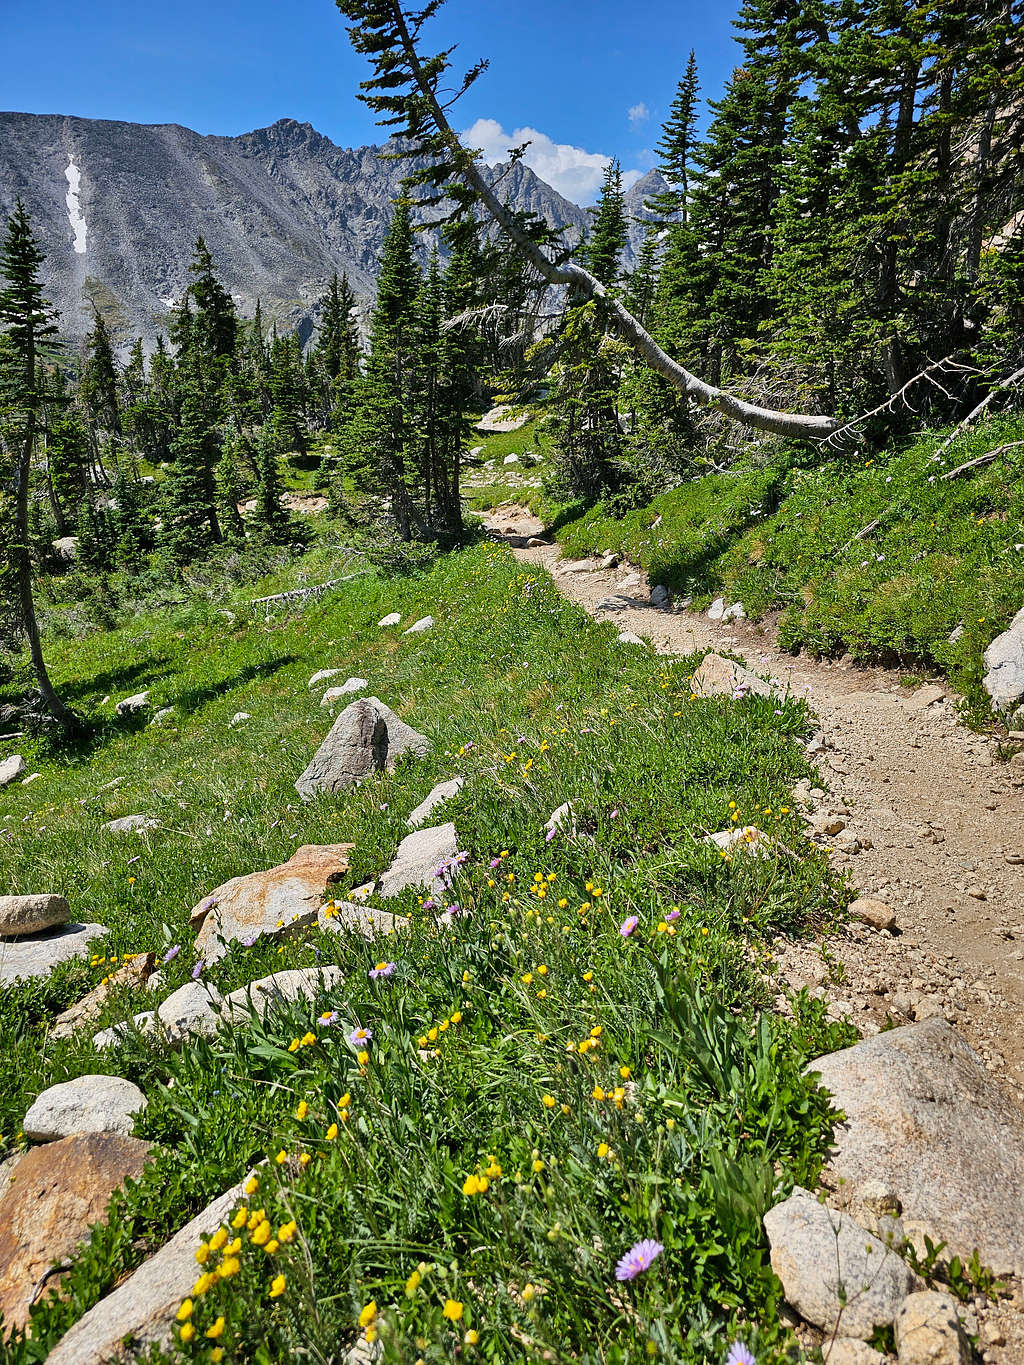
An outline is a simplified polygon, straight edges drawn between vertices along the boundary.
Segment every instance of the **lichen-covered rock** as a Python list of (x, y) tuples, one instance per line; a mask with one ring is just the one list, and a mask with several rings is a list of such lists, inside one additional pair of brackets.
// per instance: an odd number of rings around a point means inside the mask
[(307, 799), (321, 792), (336, 793), (350, 788), (376, 772), (392, 770), (398, 758), (407, 752), (422, 756), (430, 751), (430, 741), (405, 723), (389, 708), (374, 696), (356, 700), (338, 716), (311, 762), (295, 784), (300, 796)]

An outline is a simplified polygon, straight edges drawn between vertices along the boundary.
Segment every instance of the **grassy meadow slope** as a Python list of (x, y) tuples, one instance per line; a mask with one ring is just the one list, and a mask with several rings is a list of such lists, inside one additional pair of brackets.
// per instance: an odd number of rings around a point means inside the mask
[[(669, 663), (619, 643), (501, 549), (479, 545), (447, 558), (428, 572), (389, 581), (371, 574), (269, 620), (235, 605), (235, 621), (198, 602), (59, 644), (53, 672), (77, 706), (100, 724), (88, 749), (24, 751), (37, 780), (0, 794), (0, 892), (66, 892), (75, 917), (109, 927), (95, 962), (61, 966), (46, 983), (8, 988), (0, 999), (0, 1127), (6, 1152), (21, 1147), (21, 1116), (43, 1086), (88, 1072), (117, 1072), (140, 1084), (150, 1101), (135, 1130), (157, 1144), (147, 1174), (124, 1192), (53, 1298), (35, 1307), (29, 1336), (0, 1349), (7, 1362), (40, 1362), (65, 1329), (187, 1219), (264, 1157), (270, 1158), (248, 1205), (294, 1233), (262, 1241), (239, 1223), (240, 1254), (212, 1250), (168, 1352), (177, 1360), (341, 1360), (347, 1343), (378, 1334), (388, 1360), (571, 1358), (583, 1362), (723, 1360), (735, 1336), (756, 1347), (762, 1363), (780, 1359), (786, 1342), (761, 1214), (795, 1183), (813, 1184), (830, 1131), (825, 1099), (801, 1073), (807, 1061), (853, 1037), (804, 997), (789, 1021), (768, 1010), (771, 936), (827, 922), (843, 899), (820, 852), (806, 843), (786, 795), (809, 765), (794, 737), (808, 730), (803, 707), (766, 698), (695, 701), (687, 685), (694, 661)], [(412, 927), (378, 942), (311, 931), (285, 941), (234, 947), (216, 966), (196, 962), (188, 910), (223, 879), (282, 861), (301, 843), (352, 841), (351, 885), (380, 874), (405, 833), (405, 817), (435, 783), (458, 770), (468, 782), (445, 810), (468, 854), (451, 894), (467, 913), (445, 927), (410, 889), (398, 903)], [(224, 992), (280, 968), (337, 962), (347, 980), (327, 997), (168, 1051), (140, 1037), (101, 1055), (86, 1033), (63, 1043), (47, 1038), (47, 1020), (105, 976), (121, 954), (178, 949), (163, 970), (163, 995), (200, 973)], [(433, 753), (338, 798), (300, 802), (292, 786), (331, 722), (306, 680), (320, 667), (346, 668), (434, 742)], [(726, 857), (701, 837), (749, 821), (779, 840), (776, 857)], [(108, 702), (149, 687), (152, 709), (174, 707), (168, 726), (114, 717)], [(642, 1238), (657, 1238), (665, 1250), (639, 1279), (617, 1284), (616, 1261)], [(136, 812), (158, 818), (160, 829), (127, 839), (102, 832), (103, 821)], [(433, 631), (411, 637), (375, 624), (388, 611), (436, 617)], [(547, 816), (570, 799), (577, 830), (545, 838)], [(115, 997), (97, 1027), (154, 1002)], [(365, 1062), (346, 1038), (357, 1025), (373, 1033)], [(367, 975), (382, 958), (397, 964), (387, 979)]]

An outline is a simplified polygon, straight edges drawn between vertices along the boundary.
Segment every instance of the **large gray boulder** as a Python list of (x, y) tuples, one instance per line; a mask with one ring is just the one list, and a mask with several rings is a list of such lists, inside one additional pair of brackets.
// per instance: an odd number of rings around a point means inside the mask
[(1007, 630), (993, 640), (985, 651), (983, 658), (987, 670), (983, 684), (997, 710), (1010, 712), (1024, 697), (1024, 607), (1014, 618)]
[(198, 1272), (195, 1255), (200, 1242), (225, 1224), (243, 1197), (242, 1182), (226, 1191), (190, 1222), (128, 1278), (79, 1319), (60, 1340), (47, 1357), (49, 1365), (104, 1365), (108, 1362), (130, 1360), (154, 1343), (167, 1344), (171, 1339), (177, 1308), (189, 1294)]
[(26, 1137), (35, 1142), (52, 1142), (76, 1133), (113, 1132), (127, 1136), (132, 1135), (136, 1114), (146, 1107), (146, 1097), (140, 1088), (124, 1078), (104, 1075), (84, 1075), (70, 1081), (51, 1086), (38, 1095), (26, 1114), (22, 1126)]
[(700, 697), (727, 696), (736, 699), (748, 695), (781, 695), (780, 690), (739, 663), (712, 652), (707, 655), (690, 679), (691, 691)]
[(73, 923), (39, 934), (0, 942), (0, 985), (9, 985), (16, 981), (46, 977), (63, 961), (91, 956), (91, 942), (106, 933), (105, 926), (93, 923)]
[(66, 899), (62, 896), (51, 894), (0, 896), (0, 939), (39, 933), (68, 923), (70, 918), (70, 908)]
[(918, 1232), (947, 1244), (946, 1254), (968, 1259), (977, 1248), (982, 1262), (999, 1274), (1024, 1272), (1024, 1138), (1019, 1111), (1011, 1105), (970, 1047), (943, 1018), (935, 1018), (884, 1032), (810, 1063), (845, 1118), (837, 1126), (827, 1176), (844, 1202), (869, 1180), (880, 1180), (899, 1197), (907, 1234)]
[(898, 1254), (844, 1213), (828, 1207), (807, 1190), (797, 1187), (791, 1196), (765, 1214), (764, 1225), (769, 1240), (772, 1268), (781, 1281), (787, 1302), (808, 1322), (830, 1333), (866, 1340), (879, 1328), (891, 1325), (907, 1295), (923, 1284)]
[(322, 791), (335, 793), (349, 789), (374, 773), (393, 770), (397, 759), (407, 752), (423, 757), (431, 748), (430, 741), (405, 723), (388, 707), (376, 697), (366, 697), (355, 701), (340, 713), (312, 760), (295, 784), (296, 790), (305, 800)]
[(380, 895), (386, 898), (393, 897), (408, 886), (422, 886), (437, 895), (445, 891), (447, 883), (439, 873), (440, 866), (446, 860), (454, 857), (458, 851), (457, 835), (454, 824), (448, 823), (440, 826), (421, 829), (405, 837), (401, 842), (391, 865), (381, 878)]
[(224, 999), (224, 1017), (233, 1022), (244, 1022), (254, 1010), (261, 1019), (273, 1008), (303, 1000), (310, 1001), (344, 982), (343, 972), (335, 966), (316, 967), (285, 970), (259, 979), (228, 994)]
[(217, 988), (211, 984), (195, 981), (186, 983), (173, 992), (156, 1008), (157, 1021), (164, 1029), (170, 1042), (178, 1044), (191, 1034), (214, 1034), (220, 1021), (223, 998)]
[(21, 755), (13, 755), (0, 762), (0, 789), (15, 781), (24, 773), (26, 766), (24, 759)]

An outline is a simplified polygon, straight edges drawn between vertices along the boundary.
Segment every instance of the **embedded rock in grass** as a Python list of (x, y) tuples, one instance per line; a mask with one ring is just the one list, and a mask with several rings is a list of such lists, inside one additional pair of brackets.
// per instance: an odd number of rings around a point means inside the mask
[(403, 633), (406, 635), (424, 633), (432, 628), (434, 624), (434, 620), (432, 616), (426, 616), (418, 620)]
[(767, 858), (773, 855), (774, 841), (756, 826), (743, 826), (729, 829), (705, 836), (703, 842), (713, 845), (724, 852), (746, 852), (755, 857)]
[(148, 709), (150, 692), (145, 691), (123, 699), (117, 703), (115, 708), (117, 716), (136, 714)]
[(151, 817), (141, 814), (136, 814), (106, 822), (101, 827), (104, 832), (119, 834), (129, 834), (146, 832), (159, 828), (159, 821)]
[(389, 627), (397, 625), (401, 623), (402, 617), (400, 613), (394, 612), (387, 615), (378, 622), (379, 627)]
[(401, 842), (391, 865), (381, 878), (380, 895), (385, 898), (393, 897), (408, 886), (422, 886), (436, 894), (446, 891), (446, 882), (439, 872), (442, 863), (454, 857), (458, 851), (457, 835), (453, 823), (447, 823), (440, 826), (421, 829), (405, 837)]
[(571, 802), (565, 802), (553, 811), (544, 826), (545, 831), (550, 834), (564, 830), (574, 837), (577, 832), (577, 828)]
[(153, 952), (128, 956), (113, 973), (85, 996), (55, 1018), (49, 1029), (49, 1037), (56, 1040), (72, 1036), (75, 1031), (97, 1018), (109, 997), (120, 989), (138, 990), (148, 985), (156, 973), (156, 956)]
[(35, 1142), (47, 1143), (79, 1133), (109, 1132), (128, 1136), (132, 1134), (136, 1114), (147, 1106), (146, 1097), (138, 1086), (121, 1077), (91, 1074), (49, 1087), (37, 1097), (25, 1115), (22, 1126), (25, 1136)]
[(211, 1034), (215, 1032), (221, 1016), (223, 998), (217, 988), (211, 984), (195, 981), (186, 983), (173, 992), (156, 1009), (156, 1019), (172, 1044), (178, 1044), (191, 1034)]
[(696, 695), (704, 698), (718, 695), (739, 699), (747, 695), (783, 695), (780, 690), (745, 667), (716, 653), (708, 653), (690, 680), (691, 691)]
[(331, 668), (317, 671), (309, 680), (308, 687), (312, 690), (322, 683), (328, 681), (332, 678), (339, 675), (342, 671), (341, 669)]
[(250, 713), (242, 711), (235, 714), (229, 724), (232, 729), (244, 723), (248, 720), (252, 718)]
[(955, 1301), (948, 1293), (925, 1291), (908, 1295), (895, 1320), (895, 1335), (899, 1365), (971, 1365), (974, 1355), (959, 1319)]
[(516, 465), (520, 464), (520, 458), (518, 454), (514, 453), (511, 453), (504, 458), (503, 463), (505, 466)]
[(228, 994), (224, 999), (224, 1017), (232, 1022), (245, 1022), (253, 1010), (262, 1019), (273, 1007), (305, 1000), (312, 1000), (344, 982), (344, 976), (340, 969), (334, 966), (285, 970), (259, 979)]
[(465, 784), (465, 779), (459, 775), (451, 780), (437, 784), (423, 801), (411, 813), (406, 822), (408, 827), (414, 829), (419, 828), (436, 807), (452, 799), (461, 791)]
[(349, 677), (344, 684), (328, 689), (324, 694), (321, 701), (321, 706), (329, 706), (343, 696), (365, 689), (368, 685), (368, 681), (362, 678)]
[(222, 1194), (116, 1288), (109, 1293), (72, 1326), (47, 1356), (48, 1365), (104, 1365), (108, 1362), (131, 1360), (155, 1343), (165, 1346), (171, 1341), (177, 1308), (190, 1292), (198, 1272), (195, 1253), (201, 1241), (227, 1222), (233, 1210), (244, 1200), (243, 1181)]
[(149, 1036), (160, 1032), (160, 1027), (155, 1009), (136, 1014), (132, 1018), (99, 1031), (93, 1035), (93, 1046), (100, 1050), (117, 1045), (136, 1032), (144, 1036)]
[(517, 417), (510, 416), (511, 410), (510, 405), (499, 405), (492, 408), (476, 425), (476, 430), (485, 434), (514, 432), (524, 426), (531, 420), (531, 416), (528, 412), (521, 414)]
[(408, 925), (408, 919), (369, 906), (348, 901), (331, 901), (321, 907), (318, 916), (318, 927), (322, 930), (340, 934), (354, 932), (371, 939), (381, 934), (388, 934)]
[(162, 726), (168, 723), (172, 719), (175, 714), (174, 708), (168, 707), (160, 710), (154, 715), (150, 723), (151, 726)]
[(64, 896), (50, 894), (0, 896), (0, 939), (39, 933), (68, 923), (70, 916), (70, 908)]
[(320, 792), (336, 793), (350, 788), (376, 772), (393, 770), (397, 759), (407, 752), (423, 757), (431, 748), (430, 741), (404, 722), (375, 696), (358, 699), (340, 713), (314, 757), (294, 786), (305, 800)]
[(671, 591), (664, 585), (656, 585), (651, 589), (650, 596), (650, 603), (652, 607), (659, 609), (668, 609), (671, 604)]
[(352, 844), (306, 845), (299, 848), (287, 862), (270, 869), (234, 878), (218, 887), (191, 911), (191, 924), (197, 929), (196, 952), (207, 961), (215, 961), (224, 955), (226, 943), (266, 935), (275, 936), (314, 923), (327, 887), (339, 881), (347, 869)]
[(11, 940), (0, 941), (0, 985), (8, 985), (18, 980), (26, 980), (48, 976), (62, 962), (77, 958), (88, 958), (91, 954), (91, 942), (107, 932), (104, 926), (93, 923), (69, 923), (55, 930)]
[(725, 609), (721, 618), (723, 624), (728, 624), (733, 622), (746, 620), (746, 612), (743, 603), (737, 602)]
[(629, 631), (623, 631), (617, 636), (618, 643), (630, 645), (644, 645), (645, 641), (640, 637), (634, 633)]
[(26, 766), (24, 759), (21, 755), (14, 755), (0, 762), (0, 788), (5, 787), (20, 777), (24, 773)]
[(968, 1260), (977, 1247), (981, 1261), (999, 1274), (1024, 1272), (1024, 1144), (1019, 1111), (1008, 1101), (971, 1048), (943, 1018), (938, 1017), (884, 1032), (810, 1063), (845, 1119), (837, 1125), (827, 1171), (830, 1185), (851, 1194), (871, 1178), (881, 1180), (898, 1196), (907, 1233), (918, 1231), (947, 1246), (944, 1254)]
[(994, 639), (985, 651), (983, 657), (987, 672), (983, 680), (983, 686), (991, 698), (995, 708), (1000, 711), (1011, 711), (1024, 697), (1024, 607), (1017, 614), (1006, 631)]
[(772, 1268), (781, 1281), (786, 1300), (806, 1321), (826, 1332), (841, 1331), (844, 1336), (868, 1340), (878, 1328), (891, 1325), (905, 1297), (923, 1284), (919, 1278), (894, 1251), (844, 1213), (828, 1207), (807, 1190), (797, 1187), (789, 1198), (766, 1213), (763, 1224), (769, 1240)]
[[(149, 1150), (149, 1143), (114, 1133), (82, 1133), (33, 1149), (18, 1163), (15, 1178), (0, 1200), (0, 1312), (7, 1330), (27, 1324), (30, 1306), (43, 1280), (51, 1290), (60, 1281), (47, 1275), (54, 1263), (69, 1257), (87, 1236), (90, 1225), (104, 1220), (111, 1195), (129, 1178), (137, 1179), (142, 1173)], [(85, 1357), (77, 1356), (74, 1365), (83, 1365)]]

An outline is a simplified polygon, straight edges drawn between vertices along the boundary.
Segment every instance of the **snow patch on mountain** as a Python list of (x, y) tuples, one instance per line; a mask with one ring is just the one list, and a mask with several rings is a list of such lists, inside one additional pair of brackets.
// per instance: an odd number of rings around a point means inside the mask
[(87, 239), (88, 225), (81, 210), (79, 198), (81, 179), (81, 172), (71, 155), (65, 173), (69, 186), (66, 196), (66, 200), (69, 222), (74, 234), (74, 250), (76, 254), (85, 254), (87, 249)]

